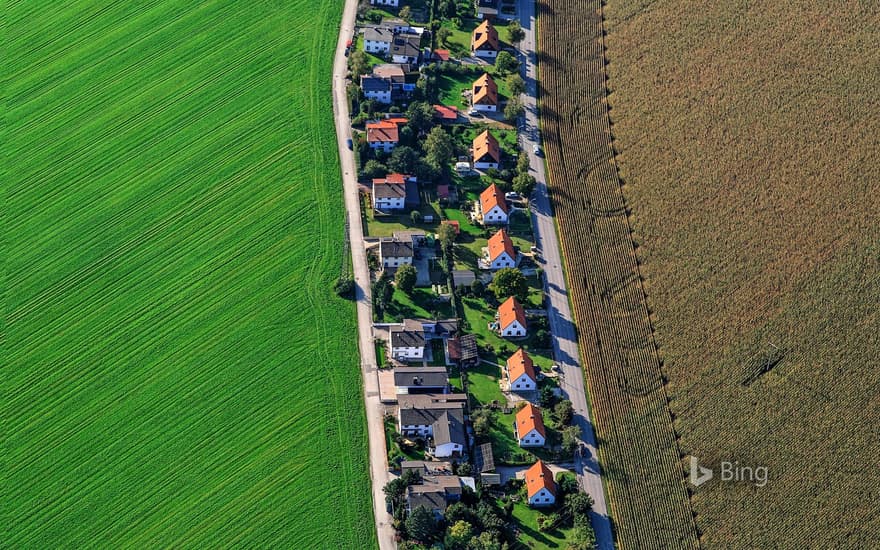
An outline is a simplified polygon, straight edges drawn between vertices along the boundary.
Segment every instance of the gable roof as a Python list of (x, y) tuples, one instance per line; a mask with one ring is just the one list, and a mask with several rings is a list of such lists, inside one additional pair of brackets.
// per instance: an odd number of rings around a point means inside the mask
[(380, 122), (367, 123), (366, 127), (367, 133), (367, 139), (369, 143), (382, 142), (390, 142), (397, 143), (399, 140), (399, 133), (397, 124), (393, 122), (383, 121), (378, 121)]
[(394, 55), (403, 55), (409, 57), (418, 57), (420, 53), (420, 36), (406, 34), (408, 35), (399, 35), (394, 38), (391, 48), (391, 53)]
[(364, 29), (363, 33), (365, 41), (374, 41), (390, 43), (392, 42), (394, 35), (392, 29), (386, 27), (376, 26), (371, 26)]
[(525, 477), (528, 498), (532, 497), (542, 489), (546, 489), (555, 496), (556, 492), (556, 485), (553, 479), (552, 471), (539, 459), (533, 466), (526, 470)]
[(500, 256), (502, 252), (506, 252), (512, 260), (515, 260), (516, 255), (513, 243), (505, 229), (501, 229), (488, 239), (489, 260), (494, 261)]
[(362, 75), (361, 78), (361, 87), (364, 92), (375, 91), (391, 91), (391, 81), (389, 80), (374, 76)]
[[(391, 238), (385, 238), (380, 240), (380, 255), (382, 258), (397, 257), (413, 257), (414, 254), (412, 241), (404, 241)], [(392, 328), (392, 338), (394, 333)]]
[(546, 438), (546, 432), (542, 417), (541, 410), (527, 402), (526, 406), (521, 409), (516, 415), (516, 422), (517, 434), (521, 437), (529, 433), (533, 430), (537, 431), (541, 436)]
[(456, 120), (458, 116), (458, 111), (457, 107), (453, 106), (438, 105), (434, 105), (434, 116), (443, 120)]
[(500, 150), (498, 141), (488, 130), (482, 131), (482, 133), (475, 137), (472, 143), (474, 159), (476, 161), (480, 161), (487, 155), (496, 162), (500, 162)]
[(492, 25), (489, 20), (485, 20), (480, 25), (475, 28), (472, 34), (472, 49), (475, 50), (479, 49), (490, 50), (499, 50), (499, 45), (498, 32)]
[(511, 297), (499, 306), (498, 311), (500, 326), (503, 329), (509, 326), (514, 321), (518, 321), (524, 328), (526, 324), (525, 312), (521, 305), (516, 299), (515, 297)]
[(483, 214), (488, 212), (497, 206), (506, 214), (510, 212), (504, 195), (495, 183), (493, 183), (480, 194), (480, 203)]
[(390, 183), (383, 179), (374, 179), (372, 189), (373, 196), (376, 198), (383, 198), (387, 199), (392, 198), (406, 198), (406, 183)]
[(498, 100), (497, 93), (497, 86), (494, 80), (487, 72), (472, 83), (472, 96), (474, 104), (497, 105)]
[(507, 359), (507, 375), (511, 381), (515, 380), (524, 374), (533, 380), (536, 380), (535, 375), (535, 365), (532, 361), (532, 358), (520, 347), (516, 352)]
[(450, 57), (450, 51), (445, 49), (434, 49), (432, 53), (434, 58), (443, 61), (449, 61)]
[(402, 65), (398, 64), (377, 64), (372, 69), (372, 74), (377, 77), (390, 79), (394, 80), (396, 78), (400, 81), (404, 80), (405, 71)]
[[(393, 326), (390, 330), (391, 344), (393, 348), (404, 347), (424, 347), (426, 340), (424, 331), (420, 323), (410, 321), (406, 320), (402, 326)], [(410, 243), (410, 251), (412, 249)]]
[(434, 442), (435, 447), (440, 445), (452, 443), (466, 446), (465, 431), (463, 421), (461, 417), (453, 411), (447, 410), (436, 420), (432, 426)]
[(444, 491), (437, 490), (437, 491), (424, 492), (413, 490), (414, 485), (407, 488), (407, 504), (411, 510), (415, 510), (420, 507), (423, 507), (430, 511), (437, 511), (442, 513), (446, 507), (446, 496)]
[(448, 419), (453, 419), (460, 423), (464, 421), (463, 412), (464, 403), (460, 402), (454, 403), (433, 403), (424, 407), (417, 407), (409, 408), (403, 407), (399, 409), (399, 416), (401, 425), (405, 426), (409, 425), (420, 426), (432, 426), (442, 419), (449, 421)]

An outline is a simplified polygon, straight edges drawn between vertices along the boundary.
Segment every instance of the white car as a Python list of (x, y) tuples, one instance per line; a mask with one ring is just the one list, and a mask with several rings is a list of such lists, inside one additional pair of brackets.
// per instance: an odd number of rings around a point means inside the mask
[(534, 146), (533, 144), (533, 153), (538, 156), (541, 156), (541, 149), (539, 145), (535, 144)]

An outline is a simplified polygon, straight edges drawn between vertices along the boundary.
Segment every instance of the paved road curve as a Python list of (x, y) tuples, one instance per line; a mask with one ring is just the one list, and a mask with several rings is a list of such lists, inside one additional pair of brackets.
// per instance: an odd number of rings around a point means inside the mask
[(388, 471), (381, 403), (379, 399), (379, 388), (375, 352), (372, 335), (372, 316), (370, 294), (370, 278), (363, 238), (356, 167), (353, 152), (347, 148), (347, 141), (350, 135), (350, 122), (346, 92), (347, 59), (344, 55), (345, 43), (353, 36), (357, 4), (357, 0), (346, 0), (334, 62), (333, 75), (333, 104), (338, 146), (341, 164), (345, 201), (356, 286), (358, 332), (368, 429), (370, 464), (374, 512), (380, 550), (392, 550), (396, 548), (391, 516), (386, 512), (383, 487), (390, 478)]
[(597, 455), (597, 447), (584, 386), (583, 372), (579, 365), (579, 357), (575, 328), (568, 300), (559, 244), (547, 189), (543, 158), (535, 154), (533, 148), (540, 143), (536, 98), (537, 74), (535, 63), (536, 33), (535, 0), (519, 0), (519, 16), (526, 37), (519, 45), (521, 61), (525, 64), (526, 93), (523, 98), (526, 115), (526, 126), (521, 135), (522, 148), (529, 154), (531, 166), (538, 183), (531, 200), (533, 226), (537, 245), (543, 258), (546, 291), (549, 299), (548, 313), (553, 340), (554, 354), (562, 370), (561, 387), (573, 404), (576, 422), (582, 428), (584, 448), (583, 456), (575, 456), (575, 469), (582, 487), (594, 500), (592, 523), (596, 533), (598, 548), (602, 550), (613, 550), (614, 545)]

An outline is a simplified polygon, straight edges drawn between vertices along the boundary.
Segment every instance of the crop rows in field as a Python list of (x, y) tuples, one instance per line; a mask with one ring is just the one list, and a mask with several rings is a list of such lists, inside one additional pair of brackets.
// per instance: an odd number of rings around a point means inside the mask
[(5, 236), (4, 357), (10, 367), (3, 378), (4, 548), (367, 548), (376, 544), (371, 513), (364, 416), (352, 305), (334, 296), (329, 287), (340, 272), (343, 210), (332, 118), (330, 65), (341, 6), (336, 0), (238, 3), (155, 0), (148, 2), (9, 3), (7, 10), (4, 116)]
[(539, 1), (540, 18), (541, 120), (550, 172), (548, 183), (560, 229), (570, 293), (573, 304), (611, 504), (616, 536), (622, 548), (692, 548), (700, 546), (687, 491), (661, 370), (628, 218), (629, 214), (614, 161), (614, 152), (606, 96), (606, 81), (601, 2), (584, 0), (543, 1)]

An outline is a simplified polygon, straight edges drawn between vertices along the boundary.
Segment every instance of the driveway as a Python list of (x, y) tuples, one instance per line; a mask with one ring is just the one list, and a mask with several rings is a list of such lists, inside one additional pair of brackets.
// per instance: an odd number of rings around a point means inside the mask
[(579, 355), (573, 318), (569, 305), (561, 255), (555, 227), (555, 223), (547, 190), (544, 159), (534, 153), (534, 145), (540, 145), (538, 113), (536, 103), (537, 70), (535, 65), (536, 33), (535, 0), (519, 0), (520, 22), (526, 36), (519, 46), (519, 57), (525, 67), (526, 94), (522, 97), (526, 113), (526, 126), (521, 135), (522, 148), (529, 156), (531, 166), (538, 183), (531, 200), (531, 207), (536, 244), (542, 252), (545, 277), (545, 289), (549, 301), (548, 314), (553, 340), (554, 356), (562, 371), (561, 389), (573, 405), (576, 423), (581, 427), (585, 454), (573, 456), (574, 468), (582, 488), (593, 498), (594, 504), (591, 519), (597, 538), (597, 547), (602, 550), (613, 550), (614, 546), (606, 499), (597, 457), (597, 446), (584, 386), (584, 374), (579, 365)]
[(347, 59), (344, 54), (345, 45), (354, 33), (357, 0), (346, 0), (334, 61), (332, 86), (334, 115), (343, 183), (356, 288), (356, 305), (358, 321), (358, 334), (366, 411), (374, 514), (380, 550), (392, 550), (396, 548), (391, 516), (386, 511), (383, 487), (391, 477), (388, 471), (383, 421), (383, 408), (380, 402), (379, 381), (372, 335), (372, 319), (370, 293), (370, 276), (366, 256), (360, 210), (360, 200), (353, 152), (348, 149), (346, 141), (350, 136), (350, 122), (346, 92)]

